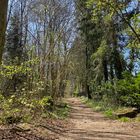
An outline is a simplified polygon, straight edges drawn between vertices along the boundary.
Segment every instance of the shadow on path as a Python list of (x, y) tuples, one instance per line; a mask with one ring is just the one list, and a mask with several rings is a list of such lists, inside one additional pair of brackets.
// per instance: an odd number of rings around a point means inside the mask
[(60, 136), (59, 139), (62, 140), (140, 140), (140, 129), (139, 125), (135, 125), (137, 126), (132, 128), (133, 124), (126, 123), (122, 123), (118, 121), (112, 120), (109, 119), (103, 116), (104, 115), (98, 112), (94, 112), (92, 109), (81, 103), (80, 99), (76, 98), (68, 98), (70, 99), (66, 99), (68, 103), (71, 107), (71, 111), (69, 121), (73, 124), (71, 128), (66, 132), (60, 133), (59, 136)]

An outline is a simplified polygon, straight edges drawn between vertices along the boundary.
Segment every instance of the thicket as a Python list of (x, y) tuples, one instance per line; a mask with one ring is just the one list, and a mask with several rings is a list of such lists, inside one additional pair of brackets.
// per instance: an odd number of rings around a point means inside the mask
[(140, 74), (139, 74), (136, 76), (131, 75), (129, 72), (125, 72), (123, 75), (123, 79), (119, 80), (118, 79), (114, 79), (111, 81), (101, 83), (101, 85), (96, 85), (93, 81), (93, 84), (91, 81), (90, 88), (91, 86), (92, 95), (93, 99), (97, 101), (102, 101), (107, 103), (111, 105), (112, 104), (118, 106), (128, 106), (135, 107), (139, 108), (140, 104)]
[[(34, 82), (31, 82), (32, 79), (36, 72), (31, 66), (35, 65), (34, 66), (38, 64), (38, 59), (37, 59), (25, 62), (20, 65), (1, 65), (0, 75), (1, 81), (0, 86), (1, 84), (0, 97), (0, 118), (1, 122), (10, 124), (15, 123), (17, 123), (23, 121), (28, 121), (43, 115), (44, 112), (48, 113), (49, 111), (53, 111), (53, 104), (52, 97), (47, 94), (46, 91), (46, 84), (42, 81), (38, 79), (34, 79)], [(22, 75), (26, 76), (26, 81), (25, 79), (23, 84), (23, 81), (22, 84), (18, 81), (16, 81), (14, 77), (21, 78), (21, 82), (23, 80)], [(6, 82), (7, 84), (6, 86), (4, 82), (6, 78)], [(15, 85), (14, 81), (18, 83)], [(16, 86), (15, 88), (13, 87)]]
[[(38, 59), (33, 60), (25, 62), (20, 65), (21, 66), (13, 65), (11, 66), (1, 65), (0, 76), (1, 80), (2, 80), (0, 84), (1, 85), (0, 96), (0, 123), (11, 124), (23, 122), (30, 122), (34, 120), (35, 121), (39, 119), (50, 117), (55, 118), (64, 118), (68, 115), (69, 107), (69, 106), (60, 99), (61, 97), (54, 101), (53, 97), (51, 95), (53, 94), (47, 90), (46, 89), (52, 88), (48, 86), (50, 85), (46, 85), (45, 81), (41, 80), (37, 78), (33, 80), (32, 78), (36, 75), (36, 71), (31, 66), (39, 65), (38, 64)], [(24, 83), (20, 83), (16, 84), (16, 89), (14, 89), (12, 85), (14, 85), (15, 80), (14, 78), (15, 76), (19, 78), (22, 75), (26, 76), (26, 80), (24, 80)], [(3, 80), (6, 79), (6, 81), (10, 81), (4, 88), (3, 85)]]
[(77, 37), (74, 42), (71, 55), (74, 63), (75, 69), (74, 71), (76, 80), (75, 95), (80, 95), (79, 92), (84, 94), (82, 95), (87, 95), (89, 99), (93, 99), (96, 102), (103, 102), (106, 104), (104, 105), (127, 106), (135, 107), (139, 108), (140, 102), (140, 85), (139, 62), (139, 46), (140, 42), (139, 33), (140, 33), (139, 26), (139, 1), (132, 2), (134, 1), (106, 1), (98, 0), (100, 1), (92, 0), (87, 0), (83, 1), (79, 0), (75, 2), (76, 4), (76, 14), (78, 23), (78, 27), (79, 31)]
[(65, 95), (67, 86), (69, 83), (68, 77), (69, 63), (69, 53), (71, 39), (71, 35), (73, 31), (73, 20), (70, 20), (72, 16), (73, 11), (69, 11), (72, 4), (67, 1), (49, 0), (45, 1), (27, 0), (21, 1), (9, 1), (8, 10), (8, 14), (6, 35), (5, 46), (0, 46), (0, 47), (4, 47), (3, 58), (1, 62), (0, 69), (0, 121), (7, 123), (14, 123), (22, 121), (35, 120), (35, 118), (39, 118), (47, 116), (58, 117), (66, 117), (68, 110), (68, 106), (60, 100)]

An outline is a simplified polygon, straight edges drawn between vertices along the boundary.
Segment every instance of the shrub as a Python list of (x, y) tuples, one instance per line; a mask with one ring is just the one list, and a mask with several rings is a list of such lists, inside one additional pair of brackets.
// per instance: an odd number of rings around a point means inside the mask
[(107, 83), (103, 83), (100, 85), (96, 86), (91, 83), (93, 95), (93, 99), (97, 101), (100, 100), (106, 102), (111, 105), (111, 104), (120, 105), (136, 107), (139, 107), (140, 105), (140, 74), (139, 74), (136, 76), (134, 76), (130, 74), (127, 72), (126, 71), (123, 75), (124, 79), (119, 80), (115, 79), (111, 81), (105, 82)]

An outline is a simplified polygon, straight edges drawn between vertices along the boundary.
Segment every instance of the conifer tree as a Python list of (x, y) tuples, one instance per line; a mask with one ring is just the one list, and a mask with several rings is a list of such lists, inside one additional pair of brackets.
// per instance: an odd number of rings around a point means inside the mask
[(7, 53), (6, 57), (7, 55), (6, 62), (7, 60), (9, 64), (11, 63), (12, 65), (15, 61), (17, 63), (15, 64), (20, 64), (22, 62), (23, 56), (23, 47), (21, 43), (20, 42), (21, 37), (20, 32), (21, 28), (20, 30), (20, 20), (18, 14), (17, 15), (16, 11), (11, 19), (10, 24), (8, 30), (7, 36), (6, 49), (6, 55)]

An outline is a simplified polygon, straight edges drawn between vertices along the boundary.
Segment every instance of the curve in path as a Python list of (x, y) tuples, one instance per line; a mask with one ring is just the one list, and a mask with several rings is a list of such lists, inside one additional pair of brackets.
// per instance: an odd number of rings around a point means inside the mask
[(71, 107), (70, 117), (69, 120), (72, 125), (73, 126), (66, 131), (67, 132), (62, 133), (59, 137), (60, 140), (140, 140), (140, 125), (137, 123), (123, 123), (115, 120), (111, 120), (105, 117), (104, 116), (104, 115), (98, 112), (93, 111), (93, 110), (82, 103), (81, 103), (80, 99), (76, 98), (68, 98), (70, 99), (66, 99), (68, 103)]

